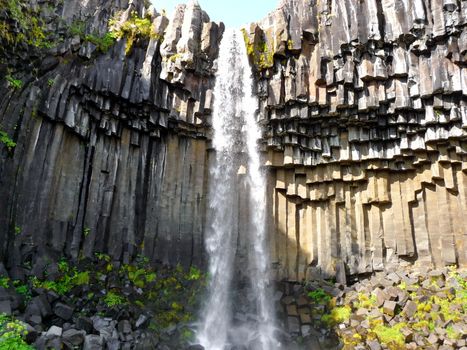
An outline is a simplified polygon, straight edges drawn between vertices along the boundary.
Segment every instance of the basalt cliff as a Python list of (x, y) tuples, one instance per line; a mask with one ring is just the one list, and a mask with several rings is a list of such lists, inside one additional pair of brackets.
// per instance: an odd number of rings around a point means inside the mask
[[(397, 264), (467, 265), (465, 215), (467, 208), (467, 81), (465, 57), (467, 50), (467, 1), (453, 0), (285, 0), (272, 14), (242, 29), (259, 97), (258, 118), (264, 131), (260, 144), (268, 177), (268, 228), (273, 267), (277, 279), (300, 280), (318, 275), (345, 281), (346, 276), (370, 273)], [(163, 11), (137, 0), (33, 1), (28, 1), (29, 18), (15, 16), (9, 7), (16, 2), (0, 1), (0, 128), (6, 141), (0, 143), (0, 256), (13, 275), (21, 278), (28, 266), (41, 271), (48, 261), (64, 255), (75, 259), (102, 251), (118, 261), (129, 262), (142, 253), (154, 262), (201, 266), (206, 262), (203, 233), (209, 177), (208, 165), (212, 157), (211, 134), (214, 76), (224, 24), (214, 23), (195, 1), (177, 7), (170, 19)]]

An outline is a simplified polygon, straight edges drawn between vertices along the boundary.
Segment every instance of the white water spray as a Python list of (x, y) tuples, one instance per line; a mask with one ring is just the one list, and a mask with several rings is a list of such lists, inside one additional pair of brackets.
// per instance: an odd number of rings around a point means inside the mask
[[(253, 82), (245, 46), (242, 35), (239, 31), (227, 30), (221, 43), (214, 92), (215, 98), (213, 114), (213, 147), (215, 151), (215, 158), (210, 167), (210, 179), (206, 233), (206, 246), (209, 257), (209, 270), (210, 276), (209, 293), (198, 334), (198, 342), (208, 350), (228, 350), (235, 344), (254, 350), (273, 350), (279, 347), (274, 337), (275, 319), (268, 268), (269, 258), (266, 245), (266, 180), (261, 168), (261, 161), (256, 142), (262, 137), (260, 129), (255, 120), (258, 102), (252, 91)], [(238, 235), (239, 191), (238, 168), (243, 165), (247, 168), (247, 181), (248, 219), (246, 236), (248, 240), (248, 266), (240, 267), (249, 274), (251, 292), (254, 302), (251, 312), (254, 316), (249, 315), (243, 325), (232, 324), (232, 291), (235, 287), (233, 279), (234, 266)]]

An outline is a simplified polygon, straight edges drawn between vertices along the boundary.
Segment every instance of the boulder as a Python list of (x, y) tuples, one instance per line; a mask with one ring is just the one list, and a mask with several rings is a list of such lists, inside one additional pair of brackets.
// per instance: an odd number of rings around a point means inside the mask
[(86, 335), (84, 341), (83, 350), (102, 350), (103, 348), (104, 342), (102, 337), (98, 335)]
[(48, 338), (57, 337), (61, 337), (62, 335), (62, 328), (60, 327), (55, 326), (51, 326), (46, 333), (46, 335)]
[(74, 308), (68, 305), (61, 302), (57, 302), (54, 307), (54, 310), (53, 310), (55, 314), (56, 315), (64, 320), (69, 320), (72, 318), (74, 310)]
[(65, 341), (73, 346), (77, 347), (84, 343), (85, 335), (86, 337), (86, 332), (81, 330), (71, 329), (70, 329), (63, 332), (62, 337)]
[(397, 303), (393, 301), (387, 300), (386, 300), (383, 305), (383, 312), (387, 315), (391, 316), (395, 316), (397, 307)]

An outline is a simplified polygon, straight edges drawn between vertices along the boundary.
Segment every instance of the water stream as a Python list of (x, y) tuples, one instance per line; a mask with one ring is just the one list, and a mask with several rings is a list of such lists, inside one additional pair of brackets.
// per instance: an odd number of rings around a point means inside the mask
[[(215, 99), (213, 113), (213, 137), (212, 144), (215, 151), (215, 156), (210, 165), (210, 178), (206, 232), (206, 246), (209, 257), (209, 268), (210, 280), (208, 288), (209, 292), (197, 336), (198, 342), (208, 350), (228, 350), (234, 348), (257, 350), (273, 350), (279, 347), (274, 335), (275, 325), (275, 315), (268, 270), (269, 260), (266, 244), (266, 180), (261, 167), (261, 160), (257, 145), (261, 132), (256, 120), (258, 101), (252, 91), (253, 80), (242, 33), (234, 30), (227, 30), (221, 43), (214, 92)], [(246, 277), (246, 287), (240, 289), (237, 270)], [(245, 247), (244, 258), (238, 258), (242, 253), (240, 247)], [(247, 266), (235, 266), (239, 261)]]

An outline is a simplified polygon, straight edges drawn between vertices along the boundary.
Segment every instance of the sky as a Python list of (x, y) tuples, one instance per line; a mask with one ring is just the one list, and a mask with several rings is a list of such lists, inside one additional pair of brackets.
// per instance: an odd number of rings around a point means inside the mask
[[(223, 21), (227, 27), (231, 27), (238, 28), (245, 24), (257, 21), (263, 18), (270, 12), (275, 9), (278, 4), (278, 0), (198, 0), (199, 3), (202, 9), (207, 12), (211, 20), (217, 22)], [(180, 3), (186, 3), (186, 0), (151, 0), (155, 7), (159, 12), (163, 9), (167, 10), (168, 15), (171, 15), (176, 5)]]

